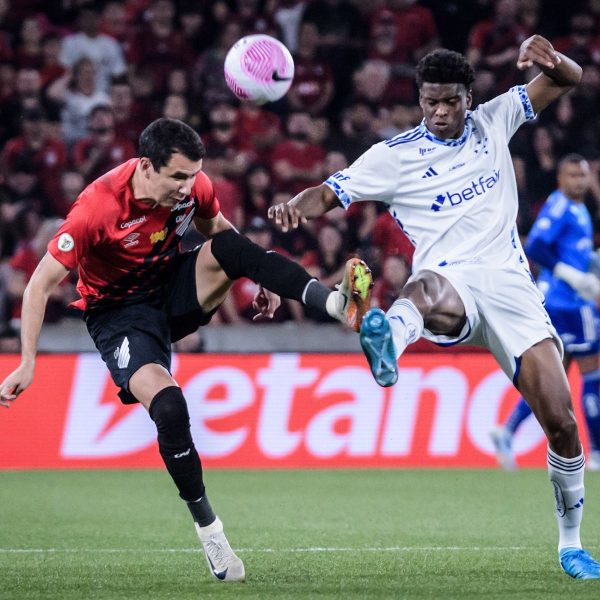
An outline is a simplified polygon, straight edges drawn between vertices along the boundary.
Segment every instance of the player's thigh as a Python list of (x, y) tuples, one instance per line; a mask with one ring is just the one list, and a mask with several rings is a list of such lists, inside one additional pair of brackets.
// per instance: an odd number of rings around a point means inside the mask
[[(169, 323), (170, 341), (175, 342), (196, 331), (199, 327), (207, 324), (223, 300), (231, 283), (225, 276), (220, 267), (216, 270), (214, 258), (211, 252), (206, 251), (207, 243), (179, 256), (173, 264), (170, 277), (166, 284), (166, 297), (165, 308)], [(207, 302), (202, 295), (210, 290), (211, 299)], [(221, 271), (215, 274), (214, 270)]]
[(414, 274), (409, 280), (401, 292), (400, 297), (408, 298), (415, 304), (423, 316), (425, 328), (435, 334), (458, 335), (464, 326), (466, 319), (466, 311), (465, 304), (455, 284), (446, 277), (432, 270), (423, 270)]
[(211, 242), (210, 240), (201, 246), (197, 256), (195, 265), (196, 287), (196, 292), (199, 305), (206, 312), (210, 312), (216, 309), (223, 301), (231, 286), (234, 282), (228, 278), (220, 265), (214, 256), (211, 249)]
[(120, 389), (118, 395), (123, 403), (130, 404), (140, 400), (130, 388), (130, 379), (146, 365), (154, 365), (169, 374), (171, 357), (169, 324), (165, 310), (159, 306), (144, 304), (121, 306), (98, 314), (86, 314), (86, 321), (88, 330), (108, 369), (114, 382)]

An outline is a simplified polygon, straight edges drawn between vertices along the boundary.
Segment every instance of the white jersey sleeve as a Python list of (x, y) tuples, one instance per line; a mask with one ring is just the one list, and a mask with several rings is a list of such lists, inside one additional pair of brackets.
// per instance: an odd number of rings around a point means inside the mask
[(346, 209), (353, 202), (370, 200), (379, 201), (390, 204), (398, 192), (400, 171), (397, 153), (392, 152), (383, 141), (374, 145), (362, 155), (349, 167), (330, 176), (324, 183), (332, 189), (342, 204)]
[(530, 100), (525, 85), (522, 85), (513, 87), (506, 92), (485, 103), (478, 106), (474, 113), (474, 117), (478, 118), (492, 127), (498, 132), (505, 133), (507, 141), (511, 138), (519, 127), (525, 122), (535, 118), (535, 114)]

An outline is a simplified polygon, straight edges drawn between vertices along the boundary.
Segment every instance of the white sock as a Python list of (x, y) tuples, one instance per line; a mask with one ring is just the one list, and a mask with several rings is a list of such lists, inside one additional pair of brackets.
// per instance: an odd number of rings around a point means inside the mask
[(344, 320), (344, 315), (343, 311), (346, 305), (347, 299), (342, 293), (337, 290), (334, 290), (327, 296), (325, 308), (328, 314), (332, 317), (342, 321)]
[(387, 311), (386, 316), (390, 324), (397, 358), (402, 354), (408, 345), (415, 342), (422, 336), (424, 325), (423, 318), (413, 302), (405, 298), (400, 298), (395, 301), (391, 308)]
[(559, 533), (559, 540), (558, 549), (560, 550), (566, 547), (572, 547), (581, 548), (580, 533), (580, 526), (583, 514), (584, 492), (584, 475), (585, 461), (583, 453), (574, 458), (564, 458), (559, 456), (548, 447), (547, 454), (548, 473), (553, 486), (556, 505), (556, 514)]

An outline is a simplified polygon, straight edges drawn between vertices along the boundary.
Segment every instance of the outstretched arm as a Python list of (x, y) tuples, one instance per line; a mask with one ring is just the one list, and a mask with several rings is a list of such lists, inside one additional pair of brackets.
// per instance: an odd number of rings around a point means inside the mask
[(67, 269), (48, 252), (41, 260), (24, 292), (23, 299), (21, 323), (21, 362), (18, 368), (9, 375), (0, 385), (0, 406), (9, 407), (9, 401), (15, 400), (17, 396), (29, 386), (33, 378), (38, 340), (48, 299), (51, 294), (68, 273)]
[(319, 186), (308, 188), (294, 197), (288, 202), (275, 205), (269, 208), (268, 213), (268, 217), (273, 220), (285, 233), (289, 228), (294, 229), (298, 227), (300, 223), (306, 223), (308, 220), (316, 218), (339, 205), (338, 199), (334, 192), (324, 183)]
[(578, 84), (582, 75), (582, 68), (574, 61), (562, 54), (555, 51), (551, 43), (545, 38), (539, 35), (535, 35), (522, 42), (516, 66), (522, 71), (535, 65), (543, 71), (533, 79), (526, 87), (535, 114), (539, 112)]

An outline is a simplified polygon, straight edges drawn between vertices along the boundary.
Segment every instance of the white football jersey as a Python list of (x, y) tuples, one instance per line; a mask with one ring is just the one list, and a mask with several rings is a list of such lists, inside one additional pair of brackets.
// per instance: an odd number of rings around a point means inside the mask
[(332, 175), (325, 181), (346, 208), (353, 202), (373, 200), (385, 203), (391, 215), (416, 247), (413, 262), (413, 271), (435, 266), (474, 262), (498, 266), (523, 264), (522, 251), (515, 225), (518, 208), (517, 186), (508, 145), (510, 139), (521, 124), (536, 117), (524, 85), (516, 87), (467, 113), (464, 132), (459, 139), (442, 140), (433, 135), (423, 122), (416, 128), (373, 146), (349, 167)]

